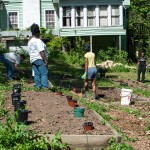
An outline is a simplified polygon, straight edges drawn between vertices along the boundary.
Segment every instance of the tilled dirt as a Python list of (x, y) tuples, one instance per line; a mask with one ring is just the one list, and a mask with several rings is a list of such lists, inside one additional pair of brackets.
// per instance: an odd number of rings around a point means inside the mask
[(120, 95), (121, 90), (118, 88), (117, 88), (109, 87), (111, 88), (107, 87), (109, 88), (105, 87), (98, 87), (97, 92), (99, 100), (100, 99), (105, 99), (105, 101), (109, 101), (113, 102), (120, 101), (121, 98)]
[[(49, 92), (43, 92), (27, 91), (29, 92), (24, 92), (20, 95), (22, 95), (22, 99), (27, 101), (27, 109), (31, 111), (32, 111), (29, 115), (28, 122), (29, 120), (29, 128), (39, 132), (42, 133), (47, 132), (45, 133), (51, 134), (55, 134), (60, 128), (61, 133), (67, 135), (71, 134), (80, 135), (85, 134), (84, 128), (83, 127), (83, 123), (86, 122), (93, 122), (94, 128), (92, 131), (85, 132), (88, 134), (93, 135), (112, 135), (113, 133), (110, 128), (106, 126), (101, 124), (101, 123), (97, 117), (93, 112), (92, 110), (89, 110), (78, 103), (79, 107), (83, 107), (85, 110), (84, 117), (80, 118), (75, 118), (74, 115), (74, 108), (69, 106), (65, 96), (60, 96), (55, 93)], [(11, 109), (11, 111), (13, 111), (13, 107), (9, 107), (11, 106), (11, 98), (12, 97), (8, 96), (6, 107)]]
[(120, 130), (131, 138), (137, 139), (137, 141), (133, 142), (127, 142), (130, 143), (128, 144), (133, 146), (135, 150), (150, 150), (150, 140), (148, 140), (147, 134), (145, 130), (145, 128), (147, 125), (147, 123), (143, 121), (144, 117), (143, 119), (139, 117), (139, 118), (135, 116), (128, 114), (128, 113), (117, 110), (111, 110), (108, 114), (113, 117), (116, 117), (117, 119), (117, 121), (115, 121), (111, 120), (110, 122), (115, 125), (118, 126)]

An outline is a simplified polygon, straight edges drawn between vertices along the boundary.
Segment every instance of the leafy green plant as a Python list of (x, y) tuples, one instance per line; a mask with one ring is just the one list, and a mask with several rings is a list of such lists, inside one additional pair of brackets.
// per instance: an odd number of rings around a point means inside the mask
[(0, 54), (6, 53), (9, 52), (9, 49), (5, 48), (3, 44), (1, 42), (0, 44)]
[(136, 94), (141, 95), (146, 97), (150, 97), (150, 93), (149, 90), (145, 89), (143, 89), (139, 88), (141, 89), (137, 88), (132, 90), (134, 91), (133, 92)]
[(69, 148), (68, 144), (64, 143), (62, 143), (60, 130), (59, 129), (53, 138), (51, 144), (51, 149), (54, 150), (62, 150), (60, 149), (67, 150), (68, 149), (69, 150)]
[(145, 131), (150, 131), (150, 123), (146, 126)]
[(42, 27), (40, 29), (40, 34), (42, 39), (47, 39), (51, 40), (53, 37), (52, 30), (51, 29), (47, 29)]
[(119, 109), (130, 114), (132, 114), (136, 116), (140, 116), (141, 115), (141, 111), (137, 109), (134, 109), (126, 107), (119, 107)]
[(127, 62), (127, 57), (128, 55), (126, 51), (119, 50), (116, 48), (108, 47), (108, 49), (106, 50), (99, 50), (99, 52), (98, 52), (96, 57), (97, 59), (97, 61), (102, 62), (100, 61), (112, 60), (112, 61), (121, 63), (126, 64)]
[(4, 106), (4, 105), (6, 98), (3, 93), (0, 93), (0, 108), (1, 110)]
[(1, 149), (5, 149), (10, 150), (10, 149), (23, 150), (32, 150), (36, 149), (41, 150), (49, 150), (51, 149), (49, 140), (50, 139), (45, 136), (41, 136), (34, 132), (27, 129), (27, 126), (22, 124), (17, 124), (19, 123), (15, 122), (14, 116), (11, 116), (10, 118), (10, 114), (7, 113), (5, 116), (6, 122), (4, 123), (0, 123), (0, 132), (1, 130), (0, 139), (0, 147)]
[(129, 72), (131, 70), (128, 68), (124, 66), (126, 65), (119, 64), (121, 65), (117, 65), (109, 69), (108, 70), (108, 71), (113, 72)]
[(116, 138), (111, 138), (108, 143), (109, 143), (110, 147), (107, 149), (112, 150), (134, 150), (132, 147), (124, 143), (118, 143)]
[(106, 124), (106, 120), (102, 119), (101, 122), (102, 125), (105, 125)]

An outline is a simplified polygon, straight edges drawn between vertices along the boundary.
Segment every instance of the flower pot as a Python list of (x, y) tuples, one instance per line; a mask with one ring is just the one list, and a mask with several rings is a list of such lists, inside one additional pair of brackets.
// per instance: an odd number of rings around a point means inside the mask
[(77, 88), (75, 87), (74, 86), (73, 90), (76, 94), (77, 92)]
[(94, 126), (93, 128), (93, 122), (84, 122), (83, 127), (85, 131), (93, 130)]
[(12, 93), (11, 96), (12, 100), (12, 104), (13, 106), (15, 101), (20, 101), (21, 99), (21, 94), (17, 93)]
[(22, 101), (14, 101), (14, 111), (16, 111), (20, 109), (25, 109), (26, 101), (24, 100), (20, 100)]
[(72, 107), (76, 107), (77, 105), (77, 100), (69, 100), (68, 103), (68, 105)]
[(74, 117), (78, 118), (83, 117), (85, 109), (83, 108), (74, 108)]
[(21, 91), (21, 84), (16, 84), (14, 85), (13, 86), (13, 93), (19, 93), (20, 95)]
[(62, 96), (62, 92), (56, 92), (56, 94)]
[(72, 100), (72, 96), (67, 95), (66, 98), (68, 101), (71, 100)]
[(19, 111), (15, 114), (16, 120), (18, 123), (22, 123), (26, 124), (28, 120), (28, 113), (31, 111), (27, 110), (17, 110)]

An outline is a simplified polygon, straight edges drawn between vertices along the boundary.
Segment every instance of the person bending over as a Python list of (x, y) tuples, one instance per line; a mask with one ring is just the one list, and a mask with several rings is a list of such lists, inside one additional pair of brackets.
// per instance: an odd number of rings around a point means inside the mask
[(7, 76), (8, 80), (13, 80), (13, 77), (15, 68), (18, 68), (18, 65), (25, 60), (25, 55), (22, 54), (18, 55), (17, 53), (13, 52), (8, 52), (10, 53), (6, 53), (0, 54), (0, 61), (6, 66), (7, 72)]

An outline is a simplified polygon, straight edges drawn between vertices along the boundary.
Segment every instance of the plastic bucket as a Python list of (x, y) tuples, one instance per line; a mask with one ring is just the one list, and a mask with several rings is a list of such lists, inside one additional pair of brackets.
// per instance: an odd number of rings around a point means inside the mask
[(14, 111), (16, 111), (20, 109), (25, 109), (26, 101), (24, 100), (20, 100), (22, 101), (14, 101)]
[(20, 101), (21, 99), (21, 94), (17, 93), (12, 93), (11, 96), (12, 100), (12, 104), (13, 106), (15, 101)]
[(13, 86), (13, 93), (21, 93), (21, 84), (16, 84), (14, 85)]
[(28, 113), (31, 111), (27, 110), (19, 110), (16, 114), (16, 121), (19, 123), (25, 123), (26, 124), (28, 120)]
[(120, 94), (121, 98), (121, 105), (129, 105), (131, 101), (132, 95), (133, 90), (131, 89), (121, 89), (121, 96)]
[(84, 116), (84, 113), (85, 109), (81, 108), (74, 108), (74, 117), (79, 118)]

